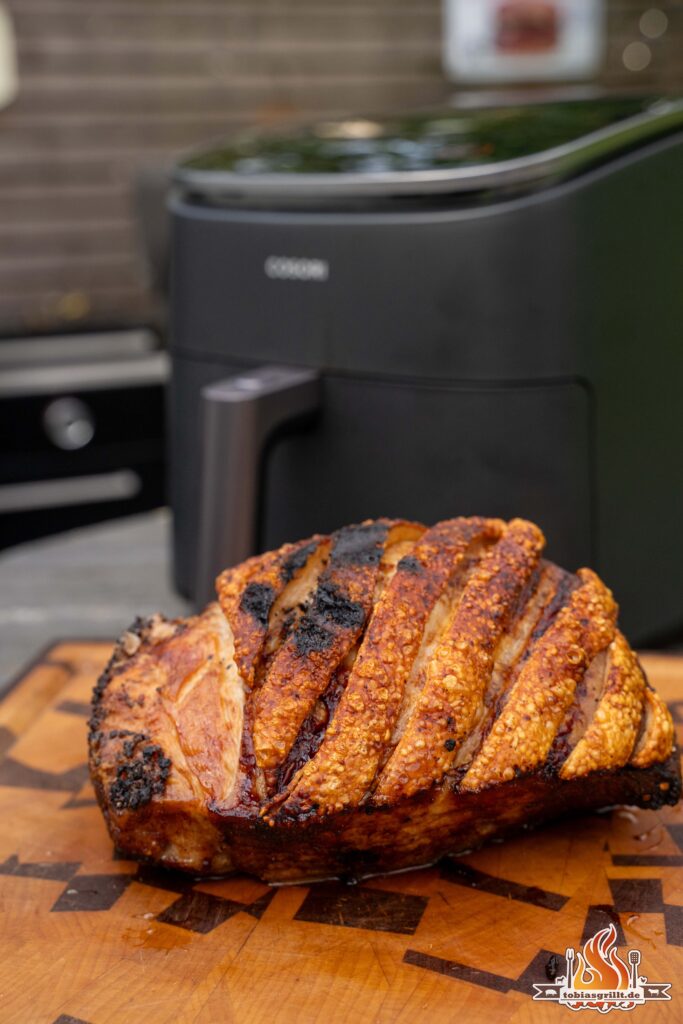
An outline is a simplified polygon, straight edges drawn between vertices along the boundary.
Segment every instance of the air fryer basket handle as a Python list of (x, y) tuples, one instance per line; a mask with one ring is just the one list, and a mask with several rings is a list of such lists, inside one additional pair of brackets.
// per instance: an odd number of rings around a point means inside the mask
[(249, 371), (202, 388), (202, 458), (197, 571), (194, 596), (197, 606), (201, 607), (215, 596), (214, 581), (219, 572), (255, 553), (260, 471), (264, 447), (271, 434), (285, 423), (315, 411), (320, 402), (320, 377), (314, 370), (272, 365)]

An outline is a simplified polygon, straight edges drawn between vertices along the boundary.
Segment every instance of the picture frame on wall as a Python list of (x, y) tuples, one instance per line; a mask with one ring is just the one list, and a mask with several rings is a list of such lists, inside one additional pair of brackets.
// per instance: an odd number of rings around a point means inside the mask
[(444, 68), (451, 79), (479, 83), (579, 79), (588, 78), (598, 71), (603, 57), (605, 33), (604, 0), (444, 0)]

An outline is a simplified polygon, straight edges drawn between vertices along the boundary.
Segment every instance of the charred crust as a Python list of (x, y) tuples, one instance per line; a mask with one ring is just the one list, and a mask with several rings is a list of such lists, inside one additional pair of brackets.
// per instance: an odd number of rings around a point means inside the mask
[(421, 562), (413, 555), (406, 555), (398, 562), (397, 571), (403, 571), (410, 574), (419, 575), (424, 574), (425, 569)]
[(299, 571), (304, 568), (308, 560), (316, 550), (318, 546), (318, 541), (312, 541), (297, 549), (286, 558), (280, 569), (280, 575), (283, 582), (286, 583), (290, 582)]
[(293, 637), (293, 641), (297, 654), (304, 657), (313, 652), (321, 652), (329, 648), (335, 640), (331, 632), (317, 622), (310, 616), (306, 616), (300, 622)]
[(327, 580), (318, 585), (311, 606), (301, 619), (292, 638), (297, 652), (301, 656), (306, 656), (313, 652), (321, 652), (328, 649), (335, 641), (335, 629), (356, 631), (362, 628), (366, 619), (366, 612), (360, 603), (353, 601), (332, 581)]
[[(595, 769), (588, 775), (580, 778), (568, 780), (558, 780), (558, 766), (549, 760), (534, 771), (526, 772), (516, 769), (514, 779), (506, 783), (499, 783), (495, 785), (511, 785), (521, 780), (538, 778), (546, 782), (552, 782), (558, 785), (558, 793), (585, 785), (589, 779), (598, 792), (602, 781), (621, 778), (636, 788), (622, 801), (600, 803), (597, 799), (594, 806), (596, 810), (622, 802), (626, 802), (649, 809), (655, 810), (667, 805), (675, 806), (681, 798), (681, 775), (679, 766), (680, 750), (675, 746), (666, 761), (651, 765), (646, 768), (636, 768), (629, 766), (611, 769)], [(485, 791), (488, 787), (482, 787), (477, 794)]]
[(267, 805), (262, 820), (270, 827), (277, 825), (290, 826), (294, 824), (300, 824), (318, 819), (318, 811), (319, 807), (317, 803), (309, 803), (300, 801), (297, 797), (278, 807), (279, 801), (277, 797), (276, 800)]
[(339, 566), (344, 565), (376, 565), (380, 560), (388, 531), (388, 525), (380, 521), (343, 528), (333, 535), (333, 544), (329, 561)]
[(122, 751), (125, 758), (132, 758), (135, 752), (137, 745), (148, 738), (147, 734), (141, 733), (133, 733), (130, 737), (126, 739), (122, 745)]
[(653, 786), (652, 797), (648, 804), (651, 809), (656, 809), (668, 805), (673, 806), (677, 804), (681, 798), (682, 792), (682, 782), (680, 768), (680, 749), (675, 742), (670, 755), (666, 761), (645, 769), (633, 769), (637, 771), (653, 773)]
[(241, 597), (239, 610), (249, 615), (262, 627), (267, 627), (270, 612), (276, 596), (275, 589), (270, 584), (254, 582), (248, 584)]
[[(93, 743), (93, 736), (97, 732), (107, 714), (103, 706), (104, 693), (112, 679), (125, 670), (132, 658), (136, 657), (142, 645), (150, 639), (155, 627), (161, 622), (172, 628), (174, 637), (180, 636), (188, 627), (187, 622), (163, 620), (160, 616), (142, 617), (138, 616), (122, 633), (115, 645), (109, 660), (93, 688), (91, 699), (92, 712), (88, 724), (90, 731), (90, 742)], [(124, 689), (123, 697), (126, 701), (130, 699)], [(141, 707), (145, 699), (139, 697), (138, 703)]]
[(351, 600), (333, 583), (328, 581), (320, 584), (317, 589), (314, 600), (313, 614), (323, 620), (331, 621), (334, 625), (345, 629), (356, 630), (362, 627), (366, 617), (364, 609), (360, 603)]
[[(91, 699), (92, 713), (88, 723), (91, 733), (96, 732), (105, 716), (105, 712), (101, 705), (104, 693), (111, 680), (128, 660), (130, 656), (125, 649), (130, 646), (124, 638), (132, 635), (142, 642), (151, 625), (152, 620), (138, 616), (122, 634), (115, 646), (111, 656), (103, 671), (94, 686)], [(91, 734), (91, 743), (93, 738)]]
[(109, 787), (108, 795), (111, 806), (117, 811), (135, 810), (151, 801), (153, 797), (164, 792), (172, 761), (165, 756), (161, 747), (154, 743), (145, 742), (148, 738), (145, 734), (135, 733), (122, 744), (121, 752), (127, 760), (117, 765), (115, 779)]

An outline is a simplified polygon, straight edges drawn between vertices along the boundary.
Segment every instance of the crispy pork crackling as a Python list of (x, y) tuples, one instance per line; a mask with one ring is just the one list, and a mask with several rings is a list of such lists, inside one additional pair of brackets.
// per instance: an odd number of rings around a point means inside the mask
[(94, 692), (89, 741), (91, 777), (114, 844), (125, 855), (201, 875), (245, 871), (270, 882), (372, 874), (421, 865), (533, 824), (580, 810), (625, 803), (654, 808), (680, 799), (680, 770), (670, 713), (651, 687), (617, 623), (617, 607), (609, 590), (589, 568), (571, 574), (542, 559), (544, 536), (530, 521), (475, 518), (450, 519), (429, 528), (415, 522), (374, 520), (268, 552), (225, 571), (217, 581), (217, 600), (196, 617), (171, 622), (158, 616), (135, 622), (122, 636)]

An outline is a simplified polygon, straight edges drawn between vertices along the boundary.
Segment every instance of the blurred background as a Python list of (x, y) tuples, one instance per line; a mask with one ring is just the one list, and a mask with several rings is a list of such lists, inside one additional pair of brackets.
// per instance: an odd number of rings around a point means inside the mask
[[(109, 635), (142, 610), (183, 611), (191, 594), (177, 595), (169, 576), (166, 383), (169, 375), (169, 232), (166, 205), (170, 171), (181, 153), (242, 128), (274, 129), (316, 120), (435, 109), (455, 104), (471, 109), (498, 103), (627, 96), (676, 97), (683, 91), (683, 2), (652, 4), (630, 0), (576, 0), (572, 3), (475, 0), (371, 0), (360, 2), (288, 0), (6, 0), (0, 7), (0, 548), (1, 681), (38, 645), (58, 635)], [(670, 640), (675, 631), (669, 619), (649, 634)]]
[[(362, 3), (251, 0), (250, 4), (219, 0), (10, 0), (5, 4), (14, 33), (18, 73), (15, 97), (0, 114), (0, 227), (2, 242), (0, 329), (5, 335), (164, 325), (164, 306), (152, 284), (141, 235), (137, 188), (144, 171), (171, 164), (180, 152), (239, 126), (440, 105), (457, 91), (500, 90), (506, 77), (519, 84), (508, 63), (494, 81), (485, 81), (486, 56), (468, 57), (468, 35), (451, 48), (448, 69), (443, 59), (444, 21), (441, 0), (374, 0)], [(597, 60), (584, 79), (612, 91), (670, 93), (683, 88), (683, 2), (655, 6), (632, 0), (608, 0), (590, 5), (605, 17), (604, 30), (596, 16)], [(451, 5), (476, 21), (476, 8), (516, 6), (463, 1)], [(549, 61), (545, 78), (561, 86)], [(461, 52), (462, 78), (454, 80)], [(566, 86), (574, 88), (577, 80), (569, 75)]]

